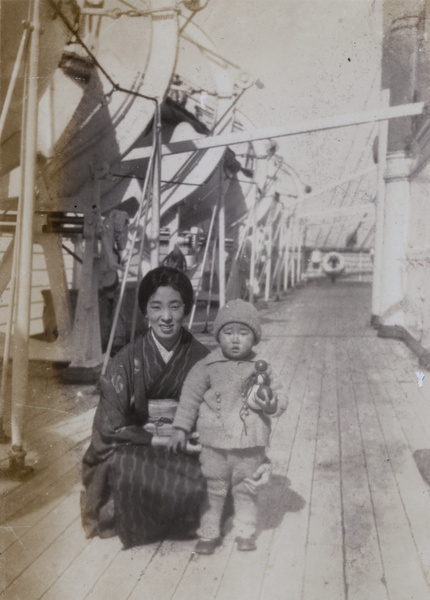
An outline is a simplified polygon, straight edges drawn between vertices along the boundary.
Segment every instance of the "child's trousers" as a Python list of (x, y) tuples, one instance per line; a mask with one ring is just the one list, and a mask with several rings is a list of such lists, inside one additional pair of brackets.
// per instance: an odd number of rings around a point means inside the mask
[(242, 449), (220, 449), (203, 446), (200, 456), (201, 469), (207, 484), (207, 497), (202, 506), (201, 513), (200, 528), (198, 533), (200, 537), (210, 539), (220, 537), (220, 524), (223, 508), (228, 490), (231, 484), (235, 512), (234, 523), (236, 535), (245, 538), (249, 538), (255, 534), (257, 518), (257, 494), (252, 494), (247, 488), (243, 480), (251, 477), (257, 469), (265, 460), (265, 447), (257, 447)]

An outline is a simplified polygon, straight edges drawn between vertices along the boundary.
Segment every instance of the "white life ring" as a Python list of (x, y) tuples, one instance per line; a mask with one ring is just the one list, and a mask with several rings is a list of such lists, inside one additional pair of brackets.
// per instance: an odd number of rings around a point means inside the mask
[(324, 255), (322, 265), (324, 272), (329, 275), (340, 275), (344, 271), (345, 267), (345, 263), (344, 259), (340, 253), (333, 251)]

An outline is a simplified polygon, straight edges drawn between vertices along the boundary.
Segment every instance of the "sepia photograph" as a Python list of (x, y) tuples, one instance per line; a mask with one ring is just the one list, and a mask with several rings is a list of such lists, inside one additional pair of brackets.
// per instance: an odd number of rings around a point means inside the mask
[(0, 0), (0, 600), (430, 600), (430, 0)]

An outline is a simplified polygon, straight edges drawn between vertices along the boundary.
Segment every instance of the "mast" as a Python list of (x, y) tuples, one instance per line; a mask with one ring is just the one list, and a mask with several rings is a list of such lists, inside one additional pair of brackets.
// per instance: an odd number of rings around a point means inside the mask
[(18, 254), (18, 275), (16, 297), (16, 310), (12, 378), (12, 414), (11, 418), (12, 444), (9, 454), (10, 470), (22, 478), (32, 470), (24, 465), (25, 454), (23, 442), (24, 408), (27, 400), (28, 388), (28, 378), (30, 303), (33, 247), (33, 221), (35, 197), (35, 181), (37, 138), (39, 41), (40, 33), (40, 23), (39, 18), (40, 0), (31, 0), (32, 30), (29, 55), (26, 66), (24, 109), (24, 124), (22, 136), (22, 184), (20, 201), (22, 218)]

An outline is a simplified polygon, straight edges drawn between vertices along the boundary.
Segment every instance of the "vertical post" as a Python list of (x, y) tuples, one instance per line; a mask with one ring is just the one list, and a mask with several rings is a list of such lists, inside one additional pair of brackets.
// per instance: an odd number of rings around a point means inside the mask
[(254, 300), (254, 290), (255, 268), (255, 250), (257, 235), (256, 237), (257, 217), (257, 211), (258, 191), (255, 185), (255, 192), (254, 203), (252, 209), (252, 230), (251, 245), (250, 270), (249, 293), (249, 300), (252, 304)]
[(287, 219), (285, 225), (285, 239), (284, 243), (285, 247), (284, 258), (284, 291), (286, 292), (288, 289), (289, 270), (290, 252), (290, 238), (291, 240), (290, 230), (289, 219)]
[(29, 28), (25, 23), (25, 29), (21, 38), (20, 44), (10, 79), (9, 84), (0, 115), (0, 137), (1, 137), (12, 98), (15, 87), (18, 77), (28, 38)]
[(390, 153), (387, 158), (387, 168), (385, 179), (384, 219), (383, 224), (384, 232), (383, 239), (379, 309), (379, 334), (389, 335), (396, 331), (396, 327), (405, 325), (405, 299), (408, 287), (407, 269), (408, 234), (410, 206), (410, 176), (412, 160), (404, 150), (396, 153)]
[(219, 307), (221, 308), (225, 303), (226, 292), (225, 279), (225, 197), (222, 179), (222, 169), (220, 169), (219, 184), (219, 203), (218, 224), (219, 228), (218, 233), (219, 268)]
[(292, 216), (291, 235), (291, 286), (294, 287), (296, 283), (296, 219), (295, 215)]
[(273, 224), (273, 220), (271, 219), (269, 213), (269, 220), (267, 234), (267, 253), (266, 262), (265, 285), (265, 301), (269, 300), (271, 288), (271, 282), (272, 260), (272, 242), (273, 230), (272, 232)]
[(32, 7), (32, 33), (30, 45), (30, 55), (27, 63), (26, 74), (25, 121), (21, 140), (24, 150), (23, 154), (24, 160), (20, 167), (24, 172), (21, 193), (22, 214), (21, 231), (19, 238), (17, 295), (16, 302), (16, 316), (14, 336), (14, 347), (12, 377), (12, 413), (11, 417), (12, 437), (12, 446), (9, 454), (10, 464), (10, 470), (23, 476), (31, 470), (24, 465), (25, 454), (23, 444), (24, 407), (26, 403), (28, 391), (28, 356), (31, 282), (33, 247), (33, 228), (37, 131), (38, 72), (39, 56), (39, 36), (40, 32), (39, 13), (39, 0), (33, 0)]
[(152, 190), (151, 217), (151, 242), (150, 261), (151, 269), (156, 268), (159, 263), (159, 248), (160, 226), (160, 204), (161, 182), (161, 120), (159, 103), (157, 101), (154, 116), (154, 136), (156, 136), (155, 146), (154, 167), (154, 172)]
[(188, 325), (188, 329), (191, 330), (194, 320), (195, 313), (196, 309), (201, 286), (203, 280), (203, 276), (207, 257), (214, 224), (217, 210), (218, 204), (213, 206), (210, 224), (208, 233), (204, 252), (202, 261), (201, 274), (199, 278), (196, 291), (193, 305)]
[[(385, 185), (386, 158), (387, 154), (388, 121), (382, 121), (379, 126), (378, 147), (377, 195), (376, 202), (375, 229), (374, 263), (373, 270), (372, 303), (371, 325), (379, 326), (380, 316), (380, 305), (383, 253), (384, 239)], [(383, 89), (381, 99), (382, 108), (389, 106), (390, 91)]]
[(72, 331), (72, 359), (70, 368), (77, 369), (97, 368), (102, 361), (101, 335), (99, 317), (99, 265), (97, 231), (99, 225), (100, 215), (101, 178), (103, 177), (103, 170), (96, 170), (94, 174), (93, 190), (85, 205), (83, 238), (85, 244), (78, 295)]
[(283, 264), (284, 254), (284, 245), (285, 229), (284, 216), (282, 213), (281, 218), (280, 227), (278, 241), (278, 257), (277, 261), (276, 284), (276, 296), (279, 301), (281, 291), (281, 284)]
[(212, 252), (210, 274), (208, 295), (206, 311), (206, 320), (204, 328), (202, 333), (208, 333), (208, 325), (210, 313), (213, 285), (214, 276), (216, 260), (216, 250), (218, 238), (219, 237), (215, 236)]
[(297, 280), (299, 284), (302, 277), (302, 248), (303, 232), (302, 223), (300, 219), (298, 220), (297, 237)]
[(9, 369), (10, 343), (12, 336), (16, 297), (17, 266), (19, 246), (20, 209), (21, 205), (19, 205), (15, 232), (15, 237), (12, 241), (13, 247), (13, 260), (11, 277), (10, 282), (10, 298), (6, 323), (7, 323), (5, 336), (3, 356), (3, 366), (1, 375), (0, 392), (0, 443), (7, 443), (9, 439), (4, 432), (3, 426), (4, 424), (5, 400), (6, 396), (6, 386)]

